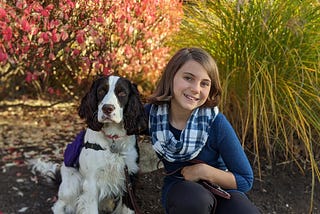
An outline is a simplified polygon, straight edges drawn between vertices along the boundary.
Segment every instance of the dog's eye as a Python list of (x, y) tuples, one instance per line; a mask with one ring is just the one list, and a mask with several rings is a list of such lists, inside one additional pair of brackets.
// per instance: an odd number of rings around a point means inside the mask
[(119, 97), (123, 97), (127, 95), (126, 92), (122, 91), (121, 90), (118, 94)]
[(105, 90), (104, 89), (100, 89), (99, 91), (98, 89), (98, 95), (100, 96), (104, 96), (105, 94)]

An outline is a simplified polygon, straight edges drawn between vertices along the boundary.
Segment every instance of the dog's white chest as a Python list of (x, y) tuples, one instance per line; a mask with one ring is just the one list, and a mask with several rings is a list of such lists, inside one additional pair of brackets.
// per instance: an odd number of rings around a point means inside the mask
[[(115, 142), (111, 139), (107, 139), (103, 134), (87, 129), (85, 137), (85, 144), (87, 141), (91, 144), (99, 145), (100, 149), (97, 150), (92, 148), (82, 148), (79, 159), (79, 163), (80, 167), (79, 171), (86, 181), (97, 183), (96, 184), (99, 189), (100, 195), (99, 199), (108, 196), (121, 195), (125, 189), (125, 181), (126, 177), (124, 172), (126, 166), (128, 167), (129, 173), (134, 172), (135, 174), (138, 170), (138, 166), (136, 164), (136, 160), (138, 155), (136, 150), (131, 147), (134, 147), (134, 143), (135, 138), (128, 137), (124, 143)], [(128, 144), (131, 146), (123, 146)], [(112, 145), (114, 148), (110, 149)]]
[(124, 158), (119, 154), (117, 153), (112, 153), (111, 151), (107, 150), (99, 150), (87, 149), (83, 148), (81, 152), (79, 160), (80, 164), (80, 170), (86, 174), (93, 174), (100, 173), (100, 171), (113, 172), (118, 168), (122, 171), (124, 170), (125, 164)]

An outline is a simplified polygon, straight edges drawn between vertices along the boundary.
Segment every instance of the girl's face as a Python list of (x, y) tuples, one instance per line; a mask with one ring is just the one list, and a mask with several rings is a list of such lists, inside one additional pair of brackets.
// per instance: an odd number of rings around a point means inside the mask
[(191, 111), (198, 107), (199, 107), (205, 103), (209, 95), (210, 90), (211, 86), (211, 81), (207, 72), (202, 65), (197, 62), (193, 60), (189, 60), (178, 70), (174, 77), (173, 84), (173, 97), (171, 101), (171, 108), (175, 108), (175, 110), (184, 110)]

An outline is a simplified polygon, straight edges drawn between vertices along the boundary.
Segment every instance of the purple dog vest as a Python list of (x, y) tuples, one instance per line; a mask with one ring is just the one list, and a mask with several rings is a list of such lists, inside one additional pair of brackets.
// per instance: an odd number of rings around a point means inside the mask
[(84, 139), (85, 131), (80, 131), (82, 132), (78, 133), (75, 139), (72, 143), (68, 144), (64, 153), (64, 162), (65, 166), (69, 167), (73, 167), (78, 168), (79, 166), (79, 158), (81, 150), (84, 144)]

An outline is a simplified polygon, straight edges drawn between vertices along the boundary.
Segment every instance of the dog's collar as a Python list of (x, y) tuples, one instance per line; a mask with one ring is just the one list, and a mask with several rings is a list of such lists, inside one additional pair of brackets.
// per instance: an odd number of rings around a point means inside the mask
[(109, 134), (111, 135), (107, 134), (104, 133), (104, 135), (108, 138), (113, 140), (113, 141), (123, 137), (125, 136), (113, 135)]
[(104, 135), (108, 138), (112, 140), (112, 142), (110, 146), (110, 151), (113, 153), (117, 153), (119, 152), (116, 146), (115, 141), (116, 140), (120, 138), (123, 138), (118, 135), (109, 135), (104, 133)]
[(99, 144), (95, 144), (87, 142), (84, 144), (84, 146), (87, 150), (88, 148), (93, 149), (98, 151), (99, 150), (104, 150)]

